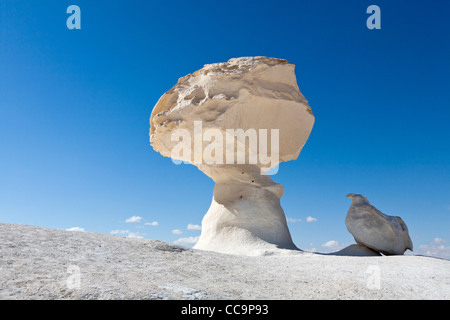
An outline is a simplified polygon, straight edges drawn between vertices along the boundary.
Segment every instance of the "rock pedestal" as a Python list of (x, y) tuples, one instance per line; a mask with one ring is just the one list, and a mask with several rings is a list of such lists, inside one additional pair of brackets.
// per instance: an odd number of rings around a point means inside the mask
[(313, 127), (314, 117), (307, 101), (298, 88), (293, 65), (284, 60), (264, 57), (244, 57), (232, 59), (227, 62), (206, 65), (201, 69), (180, 79), (176, 85), (161, 97), (152, 112), (150, 120), (150, 142), (154, 149), (167, 157), (193, 164), (215, 181), (212, 204), (202, 222), (202, 233), (195, 248), (228, 253), (253, 254), (262, 254), (284, 249), (296, 249), (291, 238), (280, 202), (284, 188), (262, 172), (277, 167), (280, 162), (297, 159)]

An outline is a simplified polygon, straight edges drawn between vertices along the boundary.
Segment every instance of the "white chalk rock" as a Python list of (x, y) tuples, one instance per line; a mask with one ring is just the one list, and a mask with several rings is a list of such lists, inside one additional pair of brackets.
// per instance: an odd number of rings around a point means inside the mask
[(346, 196), (351, 199), (352, 203), (348, 211), (345, 221), (348, 230), (353, 236), (356, 242), (386, 255), (402, 255), (408, 249), (413, 251), (413, 245), (409, 235), (408, 229), (403, 220), (399, 217), (386, 215), (370, 204), (367, 198), (359, 194), (350, 193)]
[(291, 238), (280, 202), (284, 189), (280, 184), (275, 184), (268, 175), (261, 174), (261, 170), (276, 168), (279, 162), (297, 159), (313, 127), (314, 117), (307, 101), (298, 88), (293, 65), (284, 60), (265, 57), (244, 57), (231, 59), (227, 62), (204, 65), (202, 69), (179, 79), (177, 84), (160, 98), (152, 112), (150, 120), (150, 141), (153, 148), (164, 156), (195, 165), (216, 182), (211, 206), (202, 222), (202, 233), (195, 248), (228, 253), (252, 254), (264, 254), (283, 249), (296, 249)]

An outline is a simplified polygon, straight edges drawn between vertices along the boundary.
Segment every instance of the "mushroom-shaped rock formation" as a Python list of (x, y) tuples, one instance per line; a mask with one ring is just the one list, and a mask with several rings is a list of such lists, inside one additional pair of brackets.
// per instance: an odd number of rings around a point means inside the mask
[(408, 229), (403, 220), (399, 217), (386, 215), (370, 204), (367, 198), (360, 194), (351, 193), (346, 196), (351, 199), (352, 203), (348, 211), (345, 221), (348, 230), (353, 236), (356, 242), (386, 255), (402, 255), (408, 249), (413, 251), (413, 245), (409, 235)]
[(285, 249), (297, 249), (292, 241), (280, 201), (284, 191), (283, 185), (275, 183), (264, 171), (277, 168), (279, 162), (297, 159), (312, 130), (314, 119), (310, 106), (298, 88), (293, 66), (285, 60), (265, 57), (243, 57), (231, 59), (224, 63), (207, 64), (202, 69), (179, 79), (176, 85), (159, 99), (152, 112), (150, 120), (150, 141), (153, 148), (164, 156), (193, 164), (215, 181), (212, 203), (202, 222), (202, 232), (195, 248), (226, 253), (254, 255), (281, 252)]

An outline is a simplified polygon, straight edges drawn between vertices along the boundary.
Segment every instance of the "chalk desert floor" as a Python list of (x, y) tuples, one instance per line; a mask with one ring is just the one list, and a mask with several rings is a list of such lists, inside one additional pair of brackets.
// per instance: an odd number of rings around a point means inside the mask
[(126, 238), (105, 234), (57, 230), (23, 225), (0, 223), (0, 299), (450, 299), (450, 260), (419, 256), (398, 256), (364, 257), (336, 256), (299, 252), (288, 255), (277, 255), (253, 257), (222, 254), (191, 249), (160, 241)]

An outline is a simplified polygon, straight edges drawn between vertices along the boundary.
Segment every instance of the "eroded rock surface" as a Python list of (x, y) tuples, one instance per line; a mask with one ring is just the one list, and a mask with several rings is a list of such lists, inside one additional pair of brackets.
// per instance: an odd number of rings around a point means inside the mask
[[(211, 206), (202, 222), (202, 232), (196, 248), (221, 252), (247, 254), (267, 254), (282, 249), (297, 249), (292, 242), (280, 200), (285, 188), (260, 171), (277, 167), (280, 162), (297, 159), (312, 129), (315, 120), (310, 107), (298, 87), (293, 65), (285, 60), (265, 57), (244, 57), (231, 59), (227, 62), (204, 65), (202, 69), (179, 79), (176, 85), (161, 97), (152, 112), (150, 120), (150, 142), (154, 149), (167, 157), (193, 164), (216, 182)], [(256, 136), (257, 143), (253, 143)]]

